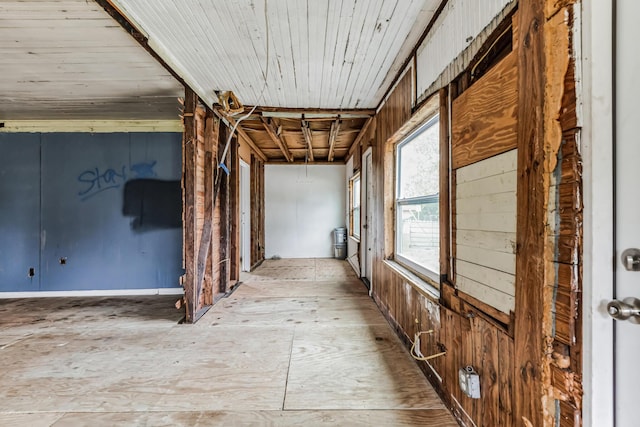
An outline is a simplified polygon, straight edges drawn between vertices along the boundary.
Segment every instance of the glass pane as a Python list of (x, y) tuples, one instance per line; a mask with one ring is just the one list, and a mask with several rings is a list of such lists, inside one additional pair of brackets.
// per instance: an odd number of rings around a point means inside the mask
[(353, 182), (353, 207), (360, 206), (360, 179), (358, 176)]
[(360, 236), (360, 207), (358, 206), (353, 209), (353, 234), (356, 238)]
[(397, 232), (397, 251), (399, 255), (434, 272), (439, 273), (439, 203), (437, 198), (431, 202), (402, 205), (398, 205)]
[(431, 125), (409, 141), (399, 146), (398, 151), (398, 169), (399, 173), (398, 198), (403, 199), (437, 194), (439, 191), (439, 131), (438, 120), (434, 120)]

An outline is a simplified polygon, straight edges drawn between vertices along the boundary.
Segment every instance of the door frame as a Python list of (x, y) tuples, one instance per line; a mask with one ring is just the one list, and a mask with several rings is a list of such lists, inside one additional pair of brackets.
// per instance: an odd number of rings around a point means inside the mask
[(582, 127), (583, 176), (584, 194), (583, 333), (583, 421), (585, 426), (614, 427), (614, 394), (613, 321), (606, 312), (606, 303), (612, 298), (614, 274), (612, 263), (614, 210), (613, 189), (613, 147), (614, 125), (613, 117), (614, 59), (613, 45), (615, 0), (599, 2), (583, 1), (581, 5), (582, 9), (581, 22), (575, 22), (582, 35), (582, 54), (579, 62), (582, 67)]
[(372, 282), (372, 256), (369, 256), (368, 246), (373, 246), (371, 241), (373, 237), (371, 223), (371, 215), (368, 215), (371, 210), (372, 206), (369, 206), (368, 197), (373, 192), (372, 183), (372, 168), (367, 167), (366, 156), (372, 156), (372, 148), (370, 147), (362, 154), (361, 161), (361, 209), (360, 254), (361, 266), (360, 276), (367, 279), (370, 287)]
[(251, 169), (249, 164), (240, 158), (240, 243), (241, 271), (248, 272), (251, 270), (251, 197), (250, 193), (251, 189)]

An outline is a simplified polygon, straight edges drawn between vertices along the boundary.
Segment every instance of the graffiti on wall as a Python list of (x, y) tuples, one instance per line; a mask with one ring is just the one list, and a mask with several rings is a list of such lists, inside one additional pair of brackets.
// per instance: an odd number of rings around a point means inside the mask
[(96, 195), (108, 190), (121, 188), (126, 183), (128, 179), (142, 179), (155, 178), (157, 175), (154, 170), (157, 160), (150, 162), (141, 162), (133, 164), (128, 168), (124, 165), (116, 167), (110, 167), (104, 168), (96, 167), (83, 171), (77, 176), (77, 180), (80, 186), (79, 196), (81, 201), (85, 201)]

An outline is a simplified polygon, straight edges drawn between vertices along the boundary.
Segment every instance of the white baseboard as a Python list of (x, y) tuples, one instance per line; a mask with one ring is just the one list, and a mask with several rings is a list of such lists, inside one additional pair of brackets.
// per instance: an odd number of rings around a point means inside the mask
[(42, 291), (20, 292), (0, 292), (0, 299), (31, 298), (62, 297), (76, 297), (121, 296), (133, 296), (156, 295), (184, 295), (184, 290), (181, 286), (174, 288), (137, 289), (96, 290), (57, 291)]

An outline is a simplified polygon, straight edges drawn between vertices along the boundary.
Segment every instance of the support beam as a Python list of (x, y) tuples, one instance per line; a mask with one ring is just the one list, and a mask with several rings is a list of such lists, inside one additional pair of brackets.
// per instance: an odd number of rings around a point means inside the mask
[(312, 135), (310, 127), (309, 129), (309, 124), (306, 120), (302, 120), (301, 129), (308, 148), (308, 155), (309, 161), (314, 162), (314, 158), (312, 142)]
[(278, 134), (270, 119), (267, 119), (261, 116), (260, 119), (265, 129), (275, 144), (279, 147), (283, 154), (285, 158), (288, 162), (293, 162), (294, 159), (289, 150), (285, 142)]
[(195, 186), (197, 130), (195, 120), (195, 116), (198, 100), (198, 96), (188, 87), (185, 92), (184, 118), (183, 149), (183, 174), (182, 178), (183, 204), (183, 235), (184, 247), (183, 258), (185, 270), (183, 281), (185, 295), (186, 323), (195, 323), (198, 306), (198, 297), (196, 287), (196, 250), (195, 246), (196, 238), (196, 223), (195, 206), (196, 190)]
[(545, 17), (543, 11), (546, 0), (528, 0), (519, 3), (520, 24), (517, 37), (521, 42), (518, 51), (518, 123), (517, 138), (518, 154), (516, 291), (515, 300), (516, 310), (514, 340), (515, 347), (514, 408), (514, 420), (516, 425), (533, 426), (544, 426), (542, 379), (543, 374), (542, 359), (544, 351), (543, 335), (545, 270), (545, 226), (547, 222), (546, 201), (548, 194), (548, 181), (545, 177), (545, 130), (544, 126), (545, 104), (545, 55), (544, 34)]
[(335, 143), (340, 130), (341, 121), (339, 117), (331, 124), (329, 140), (329, 146), (328, 161), (331, 162), (334, 160), (334, 155)]
[(214, 113), (221, 119), (227, 123), (230, 128), (237, 126), (236, 127), (236, 132), (241, 136), (258, 157), (262, 159), (263, 161), (267, 161), (267, 157), (264, 153), (240, 125), (236, 126), (236, 122), (234, 118), (228, 115), (217, 109), (213, 109)]
[(361, 144), (364, 139), (368, 134), (371, 126), (375, 119), (374, 117), (370, 117), (365, 123), (354, 141), (348, 151), (349, 155), (354, 151), (357, 146)]

